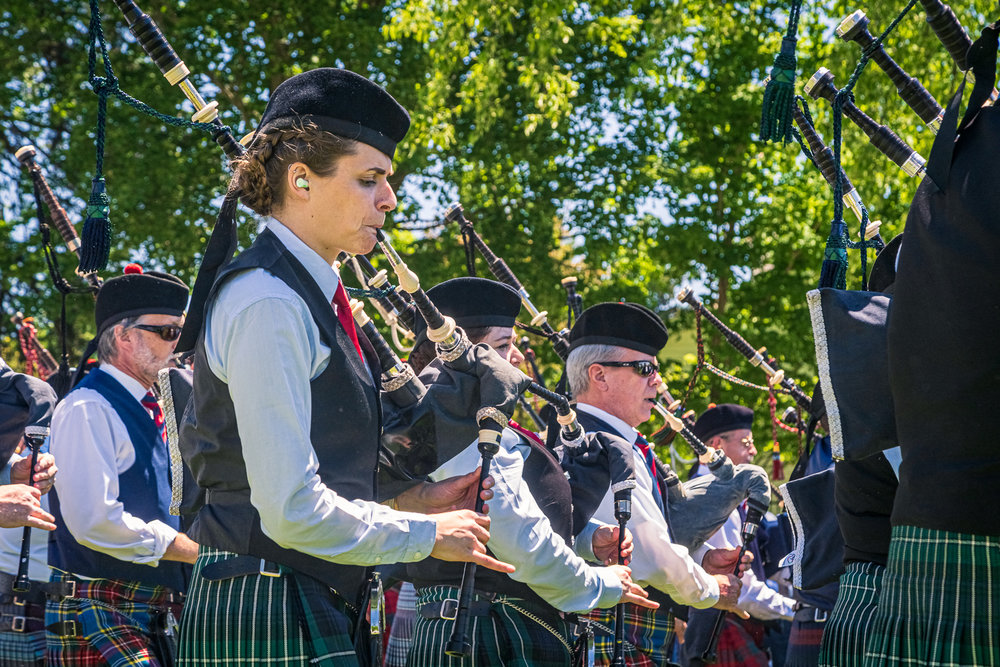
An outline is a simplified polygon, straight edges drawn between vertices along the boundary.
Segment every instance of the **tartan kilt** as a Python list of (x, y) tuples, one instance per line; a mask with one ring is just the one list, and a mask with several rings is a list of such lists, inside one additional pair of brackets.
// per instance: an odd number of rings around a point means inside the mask
[(893, 526), (888, 563), (864, 661), (866, 667), (885, 665), (918, 664), (985, 667), (1000, 665), (1000, 537), (966, 534), (907, 526)]
[[(163, 667), (154, 650), (154, 625), (162, 612), (168, 610), (177, 618), (181, 613), (181, 603), (174, 600), (172, 591), (166, 587), (144, 585), (139, 583), (106, 579), (78, 580), (75, 597), (67, 597), (60, 601), (49, 601), (46, 605), (45, 619), (46, 627), (58, 622), (75, 621), (81, 634), (77, 636), (62, 636), (47, 631), (45, 664), (50, 666), (87, 667), (92, 666), (129, 667), (134, 666)], [(68, 581), (74, 577), (54, 569), (50, 581)], [(173, 642), (173, 637), (166, 637), (167, 642)]]
[[(625, 665), (640, 667), (659, 667), (669, 662), (674, 626), (672, 615), (636, 605), (628, 602), (624, 608), (625, 632)], [(594, 623), (595, 667), (604, 667), (611, 664), (614, 656), (615, 608), (609, 609), (595, 609), (585, 616)]]
[(209, 564), (234, 557), (232, 553), (201, 546), (194, 568), (184, 615), (181, 620), (177, 667), (192, 667), (257, 665), (355, 667), (359, 665), (353, 646), (353, 621), (344, 610), (335, 608), (328, 588), (325, 592), (332, 602), (324, 607), (307, 606), (310, 612), (304, 610), (299, 588), (302, 583), (319, 589), (322, 585), (307, 577), (295, 575), (299, 584), (290, 576), (245, 575), (217, 581), (209, 581), (201, 576), (202, 569)]
[(845, 573), (841, 575), (839, 593), (835, 606), (827, 622), (820, 654), (819, 665), (823, 667), (862, 667), (866, 646), (870, 635), (872, 620), (876, 612), (885, 566), (870, 562), (853, 562), (846, 565)]
[(784, 667), (814, 667), (818, 664), (818, 660), (825, 629), (828, 621), (818, 622), (814, 620), (792, 620), (785, 659)]
[[(43, 626), (37, 630), (21, 632), (10, 630), (0, 631), (0, 667), (41, 667), (44, 663), (46, 643), (46, 634)], [(32, 623), (31, 619), (35, 619), (34, 623), (44, 625), (45, 608), (43, 604), (29, 602), (22, 606), (10, 603), (0, 604), (0, 615), (6, 623), (8, 617), (24, 616)], [(33, 589), (42, 583), (31, 581)]]
[[(743, 620), (730, 613), (726, 613), (716, 650), (717, 657), (716, 664), (731, 667), (769, 667), (770, 657), (763, 647), (764, 627), (762, 623), (753, 619)], [(701, 659), (701, 648), (694, 654), (689, 651), (690, 641), (685, 646), (685, 664), (700, 665), (706, 664)], [(690, 632), (692, 619), (690, 616), (688, 632)]]
[(385, 667), (405, 667), (412, 642), (416, 613), (416, 592), (412, 584), (403, 581), (398, 597), (395, 616), (392, 623), (385, 656)]
[[(570, 626), (549, 608), (543, 608), (538, 603), (500, 595), (494, 599), (488, 616), (471, 616), (469, 633), (472, 645), (471, 661), (446, 656), (445, 649), (454, 627), (454, 620), (423, 618), (419, 612), (423, 605), (448, 599), (457, 599), (459, 588), (452, 586), (434, 586), (417, 589), (417, 613), (412, 644), (407, 661), (407, 667), (571, 667), (571, 647), (575, 641)], [(477, 594), (475, 600), (484, 599)]]

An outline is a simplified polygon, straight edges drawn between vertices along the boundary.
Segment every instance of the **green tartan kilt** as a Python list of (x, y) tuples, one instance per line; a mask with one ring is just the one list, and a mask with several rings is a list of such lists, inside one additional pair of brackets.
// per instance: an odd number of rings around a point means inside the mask
[(471, 616), (469, 633), (472, 645), (472, 655), (470, 661), (446, 656), (445, 649), (454, 627), (454, 620), (423, 618), (419, 612), (424, 604), (458, 598), (458, 588), (451, 586), (435, 586), (417, 589), (417, 613), (412, 645), (406, 667), (571, 667), (571, 647), (575, 641), (569, 625), (548, 608), (543, 609), (535, 602), (501, 596), (496, 597), (487, 616)]
[(823, 637), (819, 662), (820, 667), (861, 667), (871, 630), (872, 620), (876, 611), (885, 567), (871, 562), (853, 562), (846, 565), (846, 572), (841, 575), (839, 593), (835, 606), (827, 622)]
[(864, 663), (866, 667), (907, 664), (981, 667), (1000, 666), (1000, 537), (965, 534), (907, 526), (894, 526), (888, 563)]
[[(333, 627), (332, 631), (310, 642), (304, 626), (314, 627), (314, 623), (304, 621), (297, 584), (288, 576), (247, 575), (219, 581), (208, 581), (201, 576), (201, 570), (208, 564), (229, 558), (234, 554), (204, 547), (200, 548), (180, 625), (177, 667), (272, 665), (283, 667), (334, 665), (338, 667), (357, 667), (351, 632), (352, 624), (347, 616), (335, 610), (326, 610), (324, 623)], [(317, 640), (322, 639), (323, 655), (315, 657)]]

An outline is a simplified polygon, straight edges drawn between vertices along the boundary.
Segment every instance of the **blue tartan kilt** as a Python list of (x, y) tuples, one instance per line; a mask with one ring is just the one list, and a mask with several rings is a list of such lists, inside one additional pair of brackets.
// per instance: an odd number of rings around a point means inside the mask
[(965, 534), (907, 526), (894, 526), (889, 557), (864, 663), (865, 667), (907, 664), (934, 665), (946, 667), (987, 667), (1000, 665), (1000, 537)]
[(433, 586), (417, 590), (417, 613), (413, 639), (407, 662), (407, 667), (571, 667), (571, 648), (574, 642), (570, 626), (551, 609), (530, 601), (502, 596), (495, 597), (488, 615), (471, 617), (469, 633), (472, 639), (472, 660), (464, 660), (446, 655), (445, 648), (452, 633), (454, 621), (439, 618), (427, 619), (419, 615), (422, 605), (458, 598), (458, 588), (451, 586)]
[[(233, 557), (232, 553), (201, 546), (180, 627), (177, 666), (182, 667), (277, 665), (284, 667), (358, 667), (352, 636), (354, 622), (348, 611), (337, 607), (331, 594), (328, 605), (303, 605), (299, 584), (290, 575), (270, 576), (256, 574), (215, 581), (206, 580), (200, 573), (206, 565)], [(304, 577), (299, 580), (315, 587), (319, 583)]]
[(820, 653), (819, 666), (824, 667), (861, 667), (878, 603), (885, 567), (871, 562), (853, 562), (846, 565), (845, 573), (841, 575), (839, 593), (835, 606), (826, 624)]

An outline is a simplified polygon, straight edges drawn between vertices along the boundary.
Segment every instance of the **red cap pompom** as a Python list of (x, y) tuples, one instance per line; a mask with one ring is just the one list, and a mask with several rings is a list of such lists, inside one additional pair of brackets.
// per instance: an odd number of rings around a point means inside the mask
[(143, 274), (143, 269), (140, 264), (134, 263), (130, 263), (124, 267), (123, 272), (125, 275), (134, 274)]

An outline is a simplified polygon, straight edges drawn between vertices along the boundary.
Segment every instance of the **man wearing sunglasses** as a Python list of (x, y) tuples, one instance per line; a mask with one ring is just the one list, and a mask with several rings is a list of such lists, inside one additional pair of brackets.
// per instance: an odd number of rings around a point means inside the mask
[[(738, 619), (728, 615), (717, 645), (718, 665), (758, 665), (766, 667), (770, 662), (766, 646), (764, 621), (792, 620), (796, 601), (768, 587), (764, 582), (766, 578), (757, 537), (747, 547), (756, 557), (743, 576), (739, 606), (753, 617)], [(753, 411), (746, 407), (734, 404), (721, 404), (709, 408), (697, 420), (691, 431), (707, 446), (724, 451), (733, 464), (753, 463), (757, 452), (752, 435)], [(685, 652), (692, 667), (703, 665), (700, 657), (707, 646), (715, 621), (715, 615), (694, 611), (690, 615), (685, 637)], [(723, 526), (706, 541), (706, 545), (717, 548), (738, 547), (742, 542), (742, 526), (746, 508), (742, 506), (733, 511)], [(711, 474), (706, 465), (697, 464), (692, 476)], [(761, 526), (760, 535), (766, 530)]]
[(117, 664), (149, 664), (154, 657), (162, 664), (170, 649), (174, 619), (179, 617), (181, 599), (198, 546), (181, 531), (178, 517), (169, 515), (171, 491), (168, 453), (162, 411), (151, 391), (160, 370), (168, 366), (179, 335), (188, 296), (188, 286), (170, 274), (143, 271), (138, 265), (128, 265), (124, 275), (107, 280), (98, 293), (96, 305), (97, 334), (88, 349), (97, 349), (99, 364), (59, 403), (52, 420), (50, 449), (65, 471), (57, 480), (51, 503), (57, 526), (49, 551), (52, 578), (64, 599), (47, 603), (47, 665)]
[[(701, 609), (711, 607), (735, 609), (741, 582), (732, 574), (739, 550), (721, 549), (708, 551), (699, 565), (685, 547), (672, 543), (664, 510), (666, 488), (661, 475), (655, 468), (651, 447), (636, 429), (650, 418), (659, 384), (657, 355), (669, 337), (664, 325), (652, 311), (633, 303), (604, 303), (590, 307), (581, 314), (569, 335), (570, 353), (567, 362), (567, 378), (575, 399), (578, 421), (587, 432), (606, 432), (632, 442), (637, 486), (632, 493), (632, 512), (628, 527), (633, 536), (632, 578), (639, 584), (661, 592), (679, 604)], [(661, 610), (654, 612), (631, 604), (626, 607), (626, 662), (630, 665), (663, 665), (670, 659), (672, 621), (663, 599)], [(597, 665), (609, 665), (613, 649), (612, 637), (599, 633), (597, 637)], [(609, 489), (593, 518), (606, 523), (615, 523), (613, 494)], [(614, 610), (593, 612), (590, 616), (604, 627), (613, 627)]]

